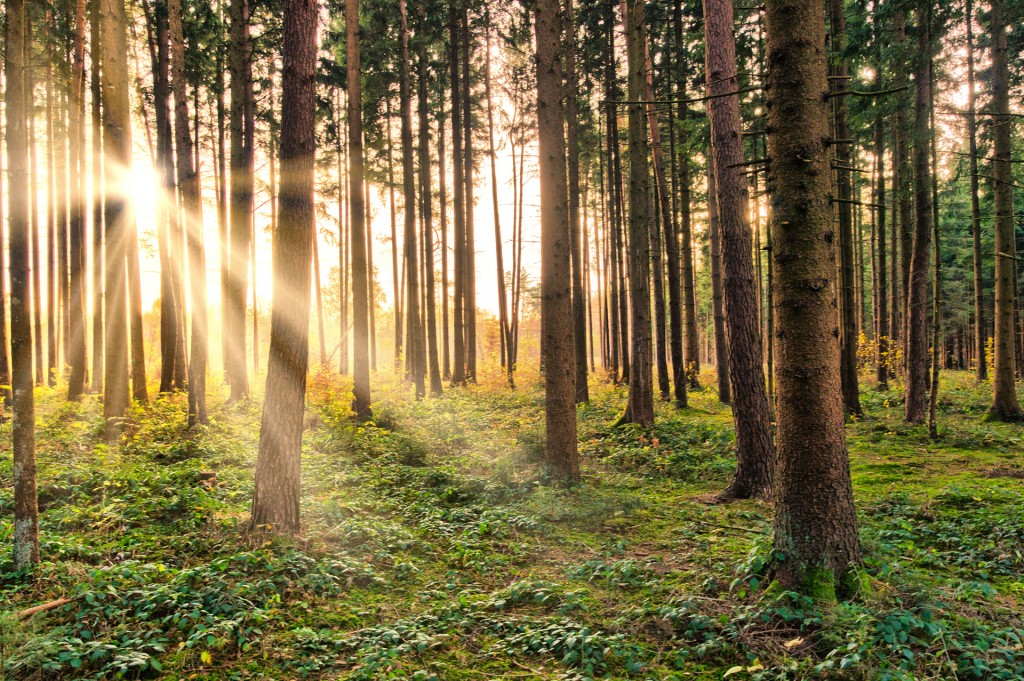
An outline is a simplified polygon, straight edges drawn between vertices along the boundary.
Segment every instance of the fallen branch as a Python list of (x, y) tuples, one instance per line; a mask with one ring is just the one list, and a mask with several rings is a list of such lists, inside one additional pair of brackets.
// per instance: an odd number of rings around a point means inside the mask
[(26, 619), (38, 613), (49, 611), (71, 602), (74, 599), (63, 597), (19, 611), (16, 615), (18, 619)]

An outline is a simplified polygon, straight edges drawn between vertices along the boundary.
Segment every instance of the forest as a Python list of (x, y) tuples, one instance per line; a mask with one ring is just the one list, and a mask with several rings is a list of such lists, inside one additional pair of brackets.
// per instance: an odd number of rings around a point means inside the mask
[(0, 545), (0, 679), (318, 679), (452, 681), (499, 679), (1024, 681), (1024, 97), (1024, 0), (251, 0), (2, 0), (0, 99)]

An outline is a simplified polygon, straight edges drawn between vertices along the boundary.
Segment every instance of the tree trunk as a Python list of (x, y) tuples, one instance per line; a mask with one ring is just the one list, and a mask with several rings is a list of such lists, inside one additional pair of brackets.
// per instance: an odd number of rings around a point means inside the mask
[(654, 415), (652, 373), (652, 352), (650, 300), (651, 263), (648, 203), (649, 177), (647, 134), (645, 129), (644, 96), (644, 68), (643, 45), (644, 5), (642, 0), (623, 0), (622, 6), (626, 25), (628, 64), (628, 79), (629, 169), (629, 257), (631, 328), (631, 355), (628, 404), (622, 421), (647, 426), (653, 425)]
[(404, 252), (407, 272), (406, 277), (407, 294), (405, 302), (410, 343), (408, 349), (407, 364), (410, 368), (417, 398), (425, 397), (425, 351), (422, 322), (420, 310), (419, 265), (417, 237), (415, 173), (412, 128), (409, 37), (407, 5), (406, 0), (399, 0), (401, 47), (400, 72), (400, 101), (404, 218)]
[[(78, 400), (84, 392), (87, 369), (86, 362), (85, 277), (85, 128), (83, 119), (85, 74), (85, 36), (86, 0), (76, 0), (71, 81), (69, 95), (69, 162), (70, 170), (69, 257), (70, 290), (69, 301), (69, 334), (67, 339), (70, 368), (68, 390), (68, 400)], [(7, 369), (7, 344), (4, 313), (0, 310), (0, 346), (0, 381), (9, 386), (9, 373)], [(0, 300), (4, 300), (3, 279), (0, 275)], [(0, 258), (0, 272), (3, 272), (3, 262)]]
[(453, 162), (453, 198), (454, 232), (453, 255), (454, 265), (453, 330), (453, 362), (451, 378), (453, 385), (463, 385), (466, 381), (466, 369), (465, 290), (466, 282), (465, 261), (465, 236), (466, 228), (464, 163), (463, 154), (463, 134), (459, 56), (459, 12), (454, 0), (449, 9), (449, 62), (451, 97)]
[(104, 257), (103, 253), (104, 231), (104, 200), (102, 116), (102, 107), (100, 66), (102, 55), (102, 33), (100, 25), (100, 0), (89, 0), (90, 28), (90, 71), (92, 146), (91, 150), (92, 204), (92, 308), (93, 319), (92, 372), (91, 390), (95, 393), (103, 393), (104, 367), (104, 341), (105, 337), (104, 320)]
[(475, 262), (474, 178), (472, 126), (471, 58), (472, 48), (468, 17), (468, 3), (463, 3), (461, 10), (461, 47), (463, 75), (461, 83), (463, 89), (461, 102), (463, 109), (462, 119), (464, 135), (463, 156), (465, 189), (464, 198), (464, 211), (465, 215), (463, 256), (465, 260), (464, 307), (466, 370), (466, 380), (475, 383), (477, 378), (477, 337), (476, 326), (477, 320)]
[(985, 347), (986, 342), (984, 304), (984, 286), (981, 238), (977, 136), (974, 47), (973, 42), (973, 27), (974, 13), (973, 0), (966, 0), (965, 17), (965, 30), (967, 42), (968, 106), (967, 124), (969, 148), (969, 163), (971, 206), (971, 227), (973, 255), (974, 318), (977, 331), (975, 335), (976, 369), (976, 377), (979, 382), (986, 380), (988, 375)]
[[(271, 326), (271, 348), (256, 470), (251, 522), (254, 527), (295, 534), (300, 529), (300, 466), (308, 351), (311, 253), (315, 227), (314, 200), (315, 114), (317, 38), (317, 4), (315, 0), (286, 0), (284, 5), (281, 154), (281, 206), (278, 229), (274, 239), (274, 295)], [(349, 0), (350, 8), (358, 0)]]
[(570, 484), (579, 480), (575, 394), (574, 330), (572, 312), (568, 199), (565, 141), (563, 131), (564, 122), (561, 53), (562, 48), (559, 0), (538, 0), (536, 12), (537, 79), (537, 128), (538, 132), (541, 212), (541, 271), (543, 334), (541, 339), (547, 363), (545, 378), (545, 455), (549, 472), (561, 483)]
[[(877, 256), (877, 265), (874, 269), (876, 289), (872, 292), (876, 305), (876, 377), (879, 390), (888, 390), (888, 374), (891, 361), (888, 299), (886, 215), (885, 206), (886, 193), (885, 184), (885, 134), (884, 113), (881, 107), (877, 107), (874, 122), (874, 155), (876, 184), (874, 190), (874, 222), (876, 230)], [(880, 19), (874, 18), (874, 35), (878, 55), (877, 59), (874, 86), (877, 91), (882, 91), (882, 72), (883, 68)], [(875, 0), (876, 13), (879, 0)]]
[(708, 222), (710, 259), (712, 287), (712, 305), (715, 357), (719, 398), (723, 404), (730, 404), (732, 400), (729, 363), (728, 334), (726, 319), (723, 276), (722, 271), (721, 225), (719, 215), (713, 156), (709, 148), (707, 174), (707, 196), (709, 217)]
[(930, 5), (923, 0), (919, 0), (917, 7), (918, 51), (915, 72), (914, 174), (915, 217), (909, 285), (906, 310), (907, 318), (906, 356), (907, 376), (905, 394), (905, 420), (909, 423), (922, 423), (926, 416), (928, 356), (927, 310), (928, 276), (933, 216), (931, 203), (930, 150), (931, 139), (928, 116), (931, 93), (930, 57), (932, 44), (929, 27), (930, 19)]
[(8, 156), (9, 243), (11, 292), (11, 327), (13, 426), (12, 431), (14, 505), (14, 566), (16, 570), (24, 570), (38, 563), (38, 500), (36, 484), (35, 427), (29, 261), (29, 207), (28, 140), (27, 125), (31, 112), (30, 99), (27, 95), (26, 80), (27, 63), (30, 55), (25, 2), (21, 0), (6, 0), (6, 48), (5, 71), (7, 80), (5, 93), (6, 109), (6, 145)]
[(452, 377), (450, 339), (449, 328), (449, 268), (448, 239), (447, 182), (445, 150), (445, 117), (442, 113), (438, 118), (438, 168), (440, 203), (441, 237), (440, 249), (441, 255), (441, 298), (442, 320), (441, 324), (442, 332), (442, 379), (449, 381)]
[[(369, 325), (369, 273), (367, 265), (367, 248), (363, 185), (364, 179), (364, 162), (362, 138), (362, 112), (359, 7), (359, 0), (346, 0), (346, 44), (348, 99), (347, 105), (349, 150), (349, 195), (353, 312), (353, 366), (354, 388), (353, 412), (358, 420), (368, 420), (372, 415), (370, 404)], [(309, 0), (288, 0), (298, 5)]]
[(604, 91), (607, 107), (605, 118), (608, 161), (607, 172), (608, 254), (609, 265), (610, 344), (611, 376), (613, 381), (618, 382), (620, 378), (620, 357), (622, 378), (628, 375), (628, 343), (625, 348), (621, 344), (624, 334), (620, 329), (620, 304), (626, 293), (620, 286), (620, 264), (618, 242), (621, 229), (616, 162), (618, 152), (617, 108), (612, 102), (616, 99), (615, 25), (613, 3), (609, 2), (605, 4), (604, 19), (607, 42), (605, 46), (605, 74)]
[(852, 136), (848, 119), (848, 110), (845, 98), (841, 93), (849, 87), (848, 69), (844, 52), (846, 43), (845, 5), (843, 0), (829, 0), (831, 34), (830, 38), (832, 63), (831, 98), (830, 102), (833, 108), (835, 137), (834, 156), (839, 167), (835, 170), (838, 188), (839, 246), (841, 301), (840, 308), (840, 364), (844, 405), (848, 413), (858, 415), (862, 413), (859, 397), (859, 386), (857, 370), (857, 345), (858, 341), (857, 306), (855, 275), (853, 193), (851, 140)]
[(774, 454), (770, 424), (770, 412), (763, 368), (758, 317), (759, 307), (753, 268), (747, 185), (740, 168), (744, 162), (739, 102), (737, 94), (723, 95), (738, 90), (732, 0), (705, 0), (706, 71), (709, 96), (714, 97), (708, 104), (721, 235), (729, 353), (729, 371), (732, 383), (733, 415), (736, 432), (737, 466), (734, 479), (722, 494), (726, 498), (767, 498), (771, 492)]
[(580, 209), (580, 174), (579, 123), (577, 109), (577, 97), (578, 81), (576, 69), (576, 21), (572, 0), (566, 0), (565, 17), (565, 100), (568, 185), (568, 205), (570, 248), (572, 261), (571, 272), (572, 304), (575, 347), (575, 368), (576, 404), (589, 402), (586, 342), (586, 309), (583, 294), (583, 260)]
[[(396, 371), (400, 371), (403, 355), (403, 283), (399, 280), (404, 280), (405, 269), (404, 251), (402, 265), (399, 264), (398, 249), (396, 205), (393, 154), (391, 96), (389, 92), (385, 99), (386, 122), (384, 126), (386, 131), (387, 185), (389, 199), (388, 204), (391, 236), (392, 272), (394, 299), (394, 367)], [(409, 368), (411, 364), (406, 356), (407, 363), (406, 378), (410, 378)]]
[[(913, 169), (911, 164), (910, 133), (906, 112), (911, 106), (908, 95), (901, 95), (897, 107), (895, 121), (897, 133), (896, 156), (898, 167), (897, 175), (898, 179), (900, 274), (899, 320), (900, 326), (899, 338), (903, 349), (903, 370), (906, 375), (906, 365), (909, 355), (907, 346), (909, 314), (908, 305), (914, 225), (914, 207), (912, 193)], [(897, 11), (894, 19), (897, 48), (901, 54), (907, 54), (906, 21), (903, 9)], [(907, 76), (904, 68), (896, 68), (896, 88), (908, 89)]]
[[(426, 4), (421, 0), (417, 6), (417, 31), (420, 35), (417, 58), (418, 79), (418, 122), (419, 132), (418, 147), (420, 191), (423, 221), (423, 246), (425, 299), (426, 337), (427, 346), (426, 357), (431, 394), (439, 395), (443, 392), (437, 344), (437, 334), (434, 243), (433, 238), (432, 206), (433, 194), (431, 185), (430, 140), (428, 84), (428, 76), (430, 69), (426, 37)], [(442, 167), (439, 172), (443, 174)]]
[(1015, 377), (1016, 365), (1014, 334), (1015, 329), (1014, 316), (1016, 308), (1014, 214), (1011, 132), (1011, 117), (1009, 103), (1008, 51), (1006, 29), (1006, 0), (993, 0), (990, 12), (990, 31), (992, 35), (992, 103), (993, 161), (995, 224), (995, 328), (993, 374), (993, 402), (988, 414), (989, 420), (1018, 421), (1024, 417), (1016, 395)]
[[(57, 355), (57, 299), (56, 244), (58, 201), (58, 195), (56, 189), (56, 158), (62, 144), (55, 139), (55, 98), (53, 76), (54, 53), (51, 41), (47, 41), (46, 56), (45, 100), (45, 122), (47, 139), (46, 156), (47, 163), (46, 194), (47, 211), (46, 222), (47, 243), (46, 248), (46, 287), (47, 291), (46, 320), (47, 334), (46, 357), (46, 384), (50, 387), (55, 386), (58, 372)], [(55, 27), (52, 12), (48, 11), (45, 26), (48, 31), (54, 31)]]
[[(105, 198), (105, 289), (104, 416), (108, 419), (119, 419), (125, 415), (129, 404), (126, 284), (126, 259), (127, 233), (133, 226), (130, 202), (118, 192), (110, 192)], [(115, 186), (122, 173), (131, 168), (132, 158), (127, 62), (126, 18), (124, 0), (99, 0), (102, 36), (101, 51), (102, 109), (103, 113), (104, 183), (107, 188)]]
[(230, 86), (230, 218), (228, 282), (228, 299), (224, 309), (227, 356), (225, 360), (226, 373), (230, 386), (229, 403), (246, 398), (249, 394), (249, 384), (246, 363), (246, 313), (250, 242), (253, 238), (254, 170), (254, 101), (249, 20), (250, 10), (248, 0), (231, 0), (230, 11), (229, 68), (231, 77)]
[(861, 561), (843, 421), (838, 339), (835, 327), (836, 281), (830, 234), (833, 230), (828, 152), (823, 141), (829, 136), (826, 97), (828, 89), (822, 0), (767, 0), (766, 11), (768, 80), (767, 111), (769, 178), (775, 208), (773, 241), (776, 336), (778, 344), (777, 385), (778, 454), (774, 546), (783, 557), (774, 564), (776, 580), (782, 588), (830, 600), (853, 593)]

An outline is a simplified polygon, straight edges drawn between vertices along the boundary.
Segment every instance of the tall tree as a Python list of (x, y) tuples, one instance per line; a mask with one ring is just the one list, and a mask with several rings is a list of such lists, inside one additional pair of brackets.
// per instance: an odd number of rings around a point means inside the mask
[(9, 261), (11, 288), (11, 332), (13, 425), (12, 429), (14, 470), (14, 564), (16, 569), (23, 570), (38, 562), (38, 500), (36, 484), (34, 397), (33, 390), (32, 334), (29, 285), (29, 214), (28, 139), (27, 126), (30, 110), (26, 89), (26, 67), (29, 56), (25, 0), (6, 0), (5, 68), (6, 82), (6, 147), (8, 156), (9, 222)]
[[(876, 302), (876, 378), (879, 390), (887, 390), (890, 362), (890, 336), (888, 298), (887, 241), (885, 199), (886, 195), (885, 176), (885, 114), (881, 107), (876, 107), (873, 125), (874, 145), (875, 180), (873, 206), (877, 245), (877, 266), (874, 271), (876, 290), (872, 292)], [(880, 21), (878, 17), (878, 0), (875, 0), (874, 39), (876, 43), (876, 59), (874, 83), (876, 91), (882, 91), (883, 55)]]
[(843, 421), (838, 339), (834, 332), (837, 288), (830, 235), (833, 231), (828, 152), (823, 142), (829, 135), (826, 98), (828, 87), (822, 0), (766, 0), (768, 82), (768, 132), (769, 182), (774, 191), (773, 256), (777, 350), (777, 453), (774, 546), (782, 556), (775, 566), (775, 576), (781, 587), (826, 599), (852, 592), (861, 559)]
[(457, 3), (453, 0), (449, 5), (448, 27), (449, 41), (449, 65), (452, 125), (453, 199), (453, 251), (454, 273), (453, 310), (453, 351), (451, 380), (453, 385), (463, 385), (466, 380), (466, 312), (465, 308), (466, 262), (465, 254), (466, 214), (462, 118), (463, 114), (459, 54), (460, 31), (459, 26), (459, 14)]
[[(309, 345), (308, 341), (312, 244), (315, 226), (314, 199), (315, 115), (317, 38), (317, 0), (284, 0), (282, 101), (280, 211), (278, 229), (274, 237), (274, 287), (267, 383), (261, 427), (252, 510), (252, 525), (280, 532), (296, 533), (300, 526), (300, 461)], [(349, 0), (349, 9), (357, 9), (357, 0)], [(358, 21), (358, 12), (352, 18)]]
[(971, 229), (973, 252), (973, 269), (975, 344), (974, 350), (976, 357), (976, 377), (979, 382), (987, 379), (988, 375), (986, 352), (986, 342), (987, 338), (984, 305), (983, 255), (981, 238), (980, 197), (978, 165), (975, 63), (973, 29), (974, 9), (973, 0), (966, 0), (965, 13), (965, 25), (968, 84), (967, 103), (968, 110), (967, 121), (967, 132), (968, 136), (971, 209)]
[(230, 388), (229, 403), (244, 398), (249, 394), (249, 384), (246, 366), (246, 309), (250, 243), (253, 237), (254, 134), (254, 106), (249, 19), (250, 10), (248, 0), (231, 0), (229, 59), (231, 101), (229, 110), (230, 124), (230, 222), (228, 284), (228, 298), (224, 309), (225, 345), (228, 354), (225, 358), (226, 373)]
[(120, 185), (121, 178), (131, 175), (132, 155), (129, 98), (128, 87), (126, 17), (124, 0), (100, 0), (100, 14), (102, 35), (101, 50), (101, 87), (103, 130), (105, 205), (104, 215), (105, 235), (104, 267), (105, 275), (104, 299), (105, 315), (104, 361), (104, 416), (109, 419), (123, 417), (129, 405), (126, 282), (127, 231), (134, 228), (131, 204)]
[[(353, 410), (358, 419), (365, 420), (370, 418), (369, 307), (370, 303), (367, 255), (368, 249), (364, 201), (364, 163), (362, 133), (362, 114), (359, 0), (346, 0), (346, 59), (348, 99), (347, 103), (349, 164), (349, 213), (352, 289), (354, 401)], [(288, 0), (297, 3), (301, 0)]]
[(853, 143), (849, 122), (849, 112), (844, 92), (849, 86), (849, 71), (845, 55), (846, 41), (845, 4), (843, 0), (829, 0), (830, 25), (832, 104), (835, 135), (834, 148), (838, 194), (839, 251), (841, 288), (840, 321), (840, 340), (842, 389), (845, 409), (852, 414), (861, 414), (857, 368), (857, 352), (858, 334), (854, 252), (854, 197), (851, 166), (853, 162), (851, 150)]
[(102, 128), (101, 63), (103, 55), (100, 10), (100, 0), (89, 0), (90, 46), (90, 84), (91, 102), (90, 111), (92, 134), (91, 156), (92, 198), (92, 307), (93, 329), (91, 391), (102, 394), (104, 387), (104, 354), (105, 328), (104, 320), (107, 312), (104, 308), (104, 200), (105, 192), (103, 172), (104, 165)]
[(207, 419), (206, 406), (207, 328), (205, 255), (203, 243), (201, 198), (198, 174), (195, 167), (195, 154), (190, 128), (186, 74), (185, 47), (182, 23), (183, 19), (181, 0), (168, 0), (171, 74), (174, 99), (174, 129), (176, 144), (176, 160), (179, 192), (181, 200), (189, 267), (189, 285), (191, 316), (191, 338), (189, 350), (188, 379), (189, 424), (205, 423)]
[(1005, 0), (992, 0), (989, 17), (992, 40), (992, 64), (991, 69), (994, 197), (995, 219), (995, 353), (993, 365), (993, 402), (987, 418), (1003, 421), (1018, 421), (1024, 417), (1016, 395), (1015, 377), (1016, 369), (1016, 355), (1014, 339), (1014, 317), (1016, 306), (1013, 177), (1011, 162), (1011, 118), (1009, 100), (1008, 48), (1006, 31), (1007, 7)]
[[(87, 368), (86, 349), (85, 284), (85, 212), (86, 206), (85, 179), (86, 175), (85, 154), (85, 128), (83, 119), (85, 74), (85, 36), (86, 0), (76, 0), (73, 44), (72, 70), (69, 97), (69, 156), (70, 178), (69, 245), (70, 293), (69, 301), (70, 333), (68, 339), (70, 373), (68, 385), (68, 400), (78, 400), (84, 392)], [(6, 337), (0, 337), (0, 342), (4, 342), (4, 349), (0, 354), (4, 366), (0, 368), (0, 380), (6, 380)], [(2, 280), (0, 276), (0, 301), (3, 297)], [(0, 316), (0, 326), (5, 323)]]
[(628, 99), (629, 203), (629, 240), (630, 316), (631, 336), (628, 405), (621, 421), (651, 426), (654, 420), (652, 369), (653, 358), (651, 333), (650, 290), (651, 273), (648, 198), (649, 184), (648, 147), (643, 103), (644, 89), (643, 25), (645, 20), (643, 0), (623, 0), (622, 4), (626, 26), (628, 75), (627, 86)]
[[(435, 285), (435, 262), (433, 233), (432, 208), (433, 194), (431, 186), (430, 140), (428, 78), (430, 67), (427, 48), (428, 38), (426, 31), (426, 4), (421, 0), (417, 6), (417, 31), (419, 35), (417, 60), (418, 78), (418, 106), (419, 134), (418, 145), (420, 192), (422, 200), (423, 232), (424, 245), (423, 250), (425, 278), (425, 306), (427, 351), (426, 356), (431, 393), (437, 395), (442, 394), (442, 383), (437, 344), (436, 294)], [(438, 172), (443, 175), (445, 169), (441, 168)], [(445, 200), (442, 194), (441, 201), (443, 206)]]
[(768, 497), (771, 491), (774, 454), (770, 424), (770, 412), (763, 368), (758, 317), (759, 306), (752, 258), (752, 241), (750, 229), (747, 182), (741, 173), (744, 162), (736, 64), (732, 0), (704, 0), (708, 102), (722, 247), (730, 371), (737, 452), (737, 466), (734, 478), (722, 495), (727, 498)]
[(914, 168), (914, 191), (915, 219), (911, 255), (909, 287), (907, 294), (907, 320), (906, 355), (907, 377), (905, 389), (905, 420), (909, 423), (921, 423), (925, 420), (927, 401), (928, 351), (927, 314), (928, 276), (933, 223), (930, 158), (931, 136), (928, 114), (932, 89), (930, 63), (933, 46), (930, 27), (931, 19), (930, 3), (919, 0), (917, 6), (917, 52), (915, 69), (914, 146), (913, 152)]
[(575, 369), (570, 266), (570, 246), (562, 76), (562, 30), (559, 0), (538, 0), (535, 21), (537, 53), (537, 115), (539, 154), (542, 259), (541, 263), (542, 353), (548, 363), (545, 378), (545, 455), (549, 471), (560, 482), (571, 483), (579, 480), (579, 464), (575, 402)]

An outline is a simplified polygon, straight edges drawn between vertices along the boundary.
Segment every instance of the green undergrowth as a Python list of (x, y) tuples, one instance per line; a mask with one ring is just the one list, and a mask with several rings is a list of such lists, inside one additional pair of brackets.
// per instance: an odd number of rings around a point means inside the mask
[[(303, 454), (303, 534), (276, 538), (246, 532), (261, 409), (258, 401), (212, 408), (210, 424), (188, 431), (183, 396), (162, 397), (130, 414), (122, 439), (107, 442), (95, 398), (68, 405), (54, 389), (37, 390), (41, 563), (31, 574), (14, 573), (7, 554), (0, 561), (0, 679), (514, 679), (1024, 679), (1024, 468), (1021, 426), (982, 423), (989, 389), (958, 373), (943, 378), (939, 441), (928, 440), (926, 428), (903, 425), (900, 393), (863, 390), (864, 416), (848, 424), (851, 460), (869, 590), (859, 601), (826, 605), (796, 594), (769, 592), (771, 508), (756, 502), (714, 503), (735, 465), (731, 415), (710, 389), (693, 392), (686, 411), (661, 403), (655, 428), (612, 427), (625, 399), (623, 389), (594, 383), (591, 403), (579, 408), (583, 482), (569, 491), (548, 486), (543, 469), (542, 392), (535, 377), (522, 376), (515, 391), (491, 384), (446, 391), (445, 397), (414, 402), (405, 387), (380, 379), (372, 423), (353, 425), (345, 380), (313, 375)], [(13, 532), (9, 423), (5, 423), (0, 476), (0, 543), (9, 544)], [(68, 602), (24, 620), (16, 612), (59, 598)]]

